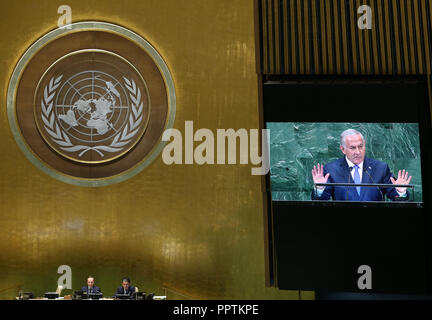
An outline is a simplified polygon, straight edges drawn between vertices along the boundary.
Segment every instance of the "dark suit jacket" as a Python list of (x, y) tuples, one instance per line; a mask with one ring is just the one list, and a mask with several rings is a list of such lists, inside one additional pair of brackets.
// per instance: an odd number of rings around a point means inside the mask
[[(125, 294), (124, 292), (124, 288), (121, 286), (120, 285), (117, 289), (115, 294)], [(128, 291), (125, 293), (131, 295), (135, 292), (135, 287), (133, 286), (129, 286)]]
[[(392, 200), (399, 196), (395, 188), (362, 187), (359, 195), (355, 187), (334, 187), (326, 186), (320, 198), (318, 197), (314, 189), (312, 193), (312, 200), (331, 200), (329, 199), (348, 201), (382, 201), (385, 195)], [(381, 161), (372, 159), (365, 157), (363, 164), (362, 183), (369, 184), (391, 184), (390, 176), (391, 178), (393, 176), (387, 164)], [(330, 173), (327, 183), (354, 183), (350, 170), (345, 158), (343, 157), (326, 164), (323, 171), (324, 175)]]
[[(101, 291), (100, 287), (97, 286), (93, 286), (91, 293), (92, 291), (92, 293), (96, 293), (101, 292)], [(84, 286), (80, 289), (84, 292), (85, 292), (89, 293), (88, 286)]]

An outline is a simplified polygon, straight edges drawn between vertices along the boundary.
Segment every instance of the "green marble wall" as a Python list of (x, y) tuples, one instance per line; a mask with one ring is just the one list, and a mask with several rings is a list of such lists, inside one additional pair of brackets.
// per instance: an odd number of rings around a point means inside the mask
[(362, 133), (366, 141), (366, 156), (372, 158), (386, 162), (395, 175), (399, 169), (406, 169), (412, 177), (411, 184), (415, 185), (415, 201), (422, 201), (420, 150), (418, 124), (410, 123), (266, 123), (267, 127), (270, 131), (270, 165), (272, 200), (309, 200), (313, 185), (311, 171), (314, 164), (319, 163), (327, 163), (344, 155), (339, 148), (341, 132), (349, 128), (356, 129)]

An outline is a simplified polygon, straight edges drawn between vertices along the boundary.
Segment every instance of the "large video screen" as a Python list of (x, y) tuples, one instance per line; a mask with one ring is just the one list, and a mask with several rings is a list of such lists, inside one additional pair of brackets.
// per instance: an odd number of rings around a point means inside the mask
[[(265, 80), (263, 91), (263, 119), (268, 141), (270, 169), (265, 179), (268, 219), (268, 245), (270, 270), (279, 289), (295, 290), (300, 289), (321, 292), (339, 292), (409, 294), (431, 294), (431, 238), (432, 222), (430, 218), (432, 143), (429, 90), (425, 79), (420, 77), (346, 78), (311, 77), (285, 78), (275, 77)], [(358, 283), (364, 267), (371, 268), (371, 286), (366, 289)]]
[[(266, 126), (270, 131), (269, 137), (270, 179), (271, 192), (273, 201), (316, 201), (320, 200), (337, 201), (402, 201), (423, 202), (419, 127), (418, 123), (380, 123), (282, 122), (267, 122)], [(359, 188), (347, 186), (320, 186), (318, 190), (315, 185), (317, 181), (324, 183), (362, 183), (368, 186)], [(375, 184), (385, 184), (394, 185), (409, 184), (407, 188), (376, 187)], [(345, 132), (344, 137), (340, 135)]]

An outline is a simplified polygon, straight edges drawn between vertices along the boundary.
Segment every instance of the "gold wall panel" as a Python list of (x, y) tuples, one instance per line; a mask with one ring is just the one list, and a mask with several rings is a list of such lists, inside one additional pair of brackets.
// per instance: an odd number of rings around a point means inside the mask
[[(346, 74), (353, 75), (418, 75), (431, 74), (432, 54), (432, 1), (428, 0), (256, 0), (260, 13), (261, 41), (263, 50), (261, 72), (266, 75), (273, 74), (309, 75), (313, 74), (324, 75)], [(362, 5), (368, 5), (372, 11), (372, 30), (357, 28), (357, 21), (361, 14), (357, 14), (357, 9)]]
[[(57, 26), (57, 8), (64, 2), (45, 0), (0, 1), (0, 11), (4, 15), (0, 24), (0, 105), (0, 148), (1, 152), (0, 211), (0, 298), (14, 298), (19, 288), (40, 295), (57, 287), (57, 267), (64, 264), (72, 267), (73, 290), (85, 285), (85, 279), (90, 273), (106, 295), (112, 295), (122, 276), (128, 275), (141, 290), (164, 294), (163, 286), (195, 299), (221, 298), (244, 299), (284, 299), (311, 298), (314, 294), (265, 288), (264, 225), (261, 177), (250, 175), (250, 165), (165, 165), (160, 156), (142, 172), (128, 180), (114, 185), (92, 188), (70, 185), (51, 178), (29, 162), (15, 143), (8, 124), (6, 108), (6, 91), (12, 71), (20, 57), (33, 42)], [(104, 21), (121, 25), (139, 34), (153, 45), (164, 58), (173, 77), (177, 98), (177, 108), (174, 126), (184, 132), (184, 120), (193, 120), (196, 128), (259, 128), (257, 76), (255, 66), (254, 3), (249, 0), (223, 1), (179, 0), (105, 1), (69, 1), (73, 22), (89, 20)]]

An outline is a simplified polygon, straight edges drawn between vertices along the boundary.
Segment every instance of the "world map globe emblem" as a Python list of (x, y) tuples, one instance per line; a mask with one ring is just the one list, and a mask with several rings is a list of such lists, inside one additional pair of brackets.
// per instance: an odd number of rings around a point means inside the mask
[[(79, 140), (78, 136), (74, 135), (74, 131), (81, 135), (90, 137), (82, 141), (87, 142), (91, 142), (95, 141), (109, 131), (113, 134), (117, 133), (113, 123), (117, 124), (123, 110), (128, 113), (130, 109), (128, 101), (123, 105), (120, 93), (113, 84), (113, 79), (117, 85), (121, 83), (109, 75), (99, 71), (94, 70), (82, 72), (90, 75), (81, 81), (87, 82), (91, 82), (91, 92), (80, 92), (88, 86), (83, 86), (78, 90), (76, 87), (80, 81), (74, 82), (73, 78), (79, 77), (80, 73), (67, 80), (64, 85), (60, 90), (59, 95), (61, 95), (61, 90), (69, 90), (73, 89), (76, 93), (67, 101), (60, 101), (56, 100), (55, 108), (55, 116), (64, 121), (60, 121), (61, 127), (70, 135)], [(120, 113), (115, 113), (117, 108)], [(115, 114), (117, 119), (112, 119)], [(62, 96), (66, 97), (67, 93)]]
[(48, 144), (57, 152), (63, 156), (74, 161), (89, 163), (93, 162), (97, 163), (111, 161), (121, 156), (130, 150), (136, 143), (146, 128), (150, 107), (150, 102), (145, 81), (134, 67), (123, 58), (113, 53), (100, 50), (85, 50), (72, 53), (56, 61), (43, 76), (37, 87), (34, 106), (38, 130)]
[(70, 29), (56, 28), (44, 34), (29, 46), (17, 62), (9, 81), (7, 92), (7, 111), (10, 130), (17, 145), (28, 160), (39, 169), (51, 177), (63, 182), (79, 186), (95, 187), (106, 186), (124, 181), (137, 175), (157, 160), (167, 143), (163, 138), (164, 131), (173, 128), (176, 111), (176, 92), (173, 78), (167, 63), (157, 49), (141, 35), (122, 26), (100, 21), (82, 21), (71, 24)]

